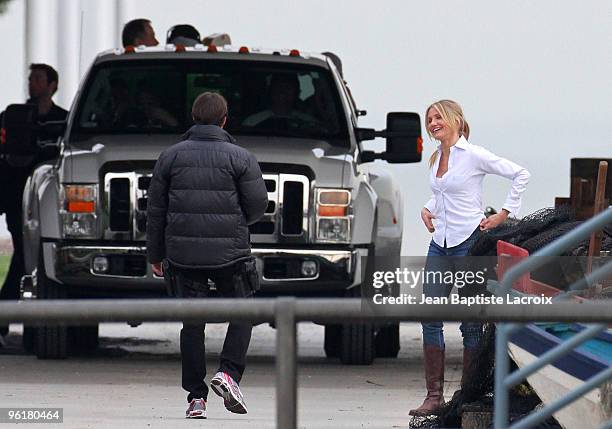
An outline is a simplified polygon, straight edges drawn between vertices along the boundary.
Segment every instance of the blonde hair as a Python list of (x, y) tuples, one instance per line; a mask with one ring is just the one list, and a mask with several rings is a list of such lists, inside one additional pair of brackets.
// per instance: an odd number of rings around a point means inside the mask
[[(454, 124), (458, 124), (458, 130), (459, 136), (463, 136), (467, 140), (469, 137), (470, 130), (469, 125), (464, 116), (461, 106), (455, 101), (445, 99), (432, 103), (427, 109), (425, 115), (425, 119), (427, 122), (427, 116), (430, 110), (433, 108), (437, 110), (445, 123), (452, 127)], [(429, 158), (429, 168), (433, 167), (437, 159), (438, 152), (436, 149)], [(426, 130), (430, 138), (433, 138), (429, 130), (426, 123)]]

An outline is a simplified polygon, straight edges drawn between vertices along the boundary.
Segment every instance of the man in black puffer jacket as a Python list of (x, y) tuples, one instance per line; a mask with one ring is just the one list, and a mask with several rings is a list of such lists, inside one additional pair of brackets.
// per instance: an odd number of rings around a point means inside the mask
[[(209, 294), (208, 279), (213, 281), (219, 294), (225, 297), (250, 297), (258, 286), (254, 260), (251, 256), (248, 225), (255, 223), (264, 213), (267, 206), (267, 192), (257, 160), (250, 152), (234, 144), (234, 140), (223, 128), (227, 119), (227, 103), (221, 95), (214, 93), (203, 93), (194, 101), (192, 113), (195, 124), (185, 135), (185, 139), (162, 152), (155, 166), (148, 193), (147, 224), (147, 245), (148, 259), (155, 274), (164, 275), (175, 296), (187, 298), (205, 297)], [(239, 414), (248, 412), (238, 385), (245, 368), (245, 360), (251, 334), (251, 323), (230, 323), (220, 358), (220, 368), (211, 381), (211, 388), (224, 399), (225, 408)], [(205, 418), (208, 386), (204, 381), (205, 374), (204, 324), (185, 323), (181, 331), (182, 385), (188, 392), (189, 407), (186, 414), (187, 418)]]

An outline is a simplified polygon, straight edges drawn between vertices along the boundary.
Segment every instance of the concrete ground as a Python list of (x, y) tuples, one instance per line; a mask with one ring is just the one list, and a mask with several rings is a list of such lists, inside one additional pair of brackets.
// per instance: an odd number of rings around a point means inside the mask
[[(224, 409), (221, 399), (211, 392), (209, 398), (207, 420), (187, 420), (183, 417), (186, 406), (185, 393), (180, 386), (179, 323), (150, 323), (134, 328), (121, 324), (105, 324), (101, 326), (101, 348), (95, 356), (74, 358), (62, 361), (42, 361), (23, 353), (20, 347), (20, 325), (12, 325), (7, 346), (0, 349), (0, 407), (63, 407), (65, 423), (44, 425), (50, 428), (154, 428), (197, 427), (222, 428), (275, 428), (275, 330), (266, 325), (254, 327), (247, 369), (241, 385), (249, 410), (247, 415), (231, 414)], [(338, 360), (324, 358), (323, 350), (323, 328), (309, 323), (299, 325), (299, 403), (298, 428), (408, 428), (408, 410), (419, 405), (425, 393), (422, 369), (420, 325), (409, 323), (401, 325), (401, 351), (398, 359), (377, 359), (372, 366), (342, 366)], [(446, 398), (450, 397), (459, 384), (461, 339), (457, 324), (448, 324), (446, 329), (447, 345)], [(225, 332), (225, 324), (207, 326), (208, 380), (215, 371)]]

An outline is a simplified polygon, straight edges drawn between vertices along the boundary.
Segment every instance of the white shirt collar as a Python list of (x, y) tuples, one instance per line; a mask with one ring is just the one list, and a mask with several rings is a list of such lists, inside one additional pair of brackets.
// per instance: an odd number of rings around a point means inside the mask
[(467, 147), (469, 144), (467, 140), (466, 140), (464, 136), (460, 136), (459, 140), (458, 140), (454, 146), (455, 147), (465, 150), (466, 150), (469, 148)]
[[(451, 150), (455, 147), (456, 147), (463, 150), (467, 150), (468, 148), (469, 143), (465, 138), (464, 136), (460, 136), (460, 137), (456, 143), (452, 146), (451, 145)], [(441, 149), (441, 144), (438, 144), (437, 149), (440, 153)]]

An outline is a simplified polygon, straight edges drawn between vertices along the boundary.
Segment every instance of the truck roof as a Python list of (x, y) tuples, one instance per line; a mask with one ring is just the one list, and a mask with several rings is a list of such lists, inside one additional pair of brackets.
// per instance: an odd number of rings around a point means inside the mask
[(328, 68), (327, 56), (323, 54), (302, 52), (297, 50), (281, 49), (268, 49), (253, 47), (239, 47), (227, 45), (216, 47), (216, 52), (209, 47), (200, 44), (193, 47), (185, 47), (178, 45), (169, 44), (162, 47), (147, 47), (141, 46), (107, 50), (98, 54), (95, 60), (96, 65), (107, 61), (126, 60), (155, 59), (181, 58), (190, 59), (200, 59), (207, 58), (216, 59), (264, 61), (314, 65)]

